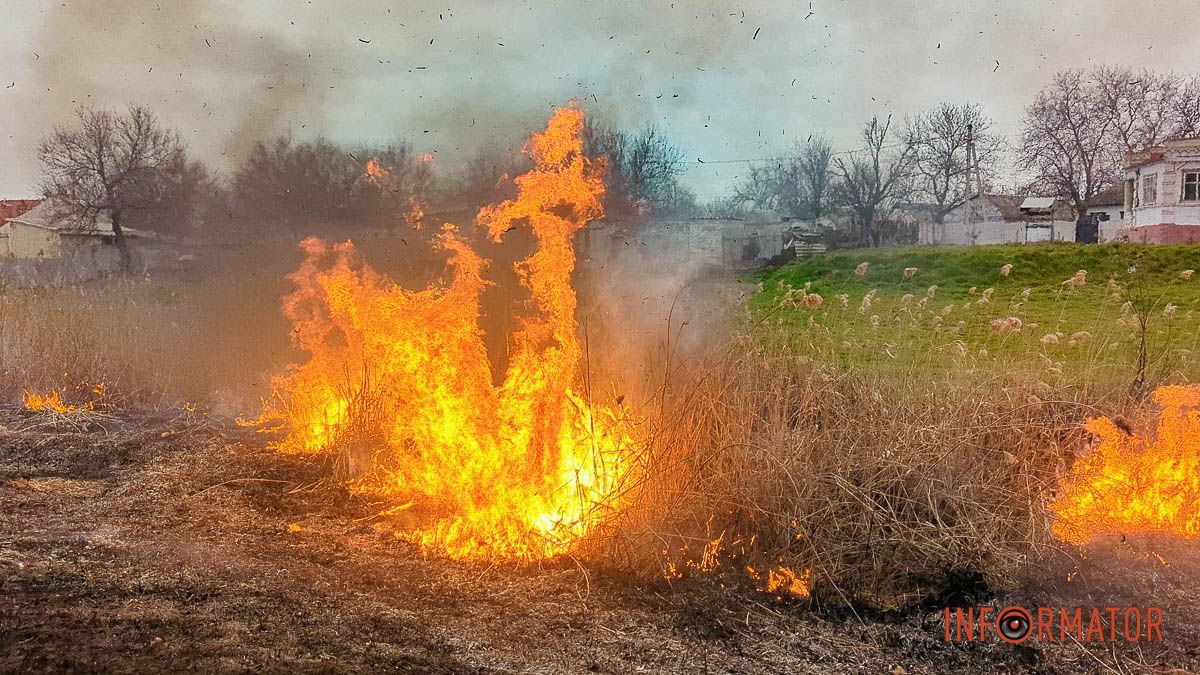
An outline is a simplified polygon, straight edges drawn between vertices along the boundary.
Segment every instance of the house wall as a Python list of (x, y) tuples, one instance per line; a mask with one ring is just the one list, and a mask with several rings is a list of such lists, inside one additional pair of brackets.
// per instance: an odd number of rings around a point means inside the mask
[(1106, 242), (1111, 241), (1127, 227), (1123, 221), (1124, 209), (1121, 205), (1090, 206), (1087, 211), (1088, 215), (1098, 214), (1102, 213), (1108, 216), (1108, 220), (1100, 220), (1098, 224), (1099, 228), (1098, 236), (1100, 242)]
[(1185, 244), (1200, 243), (1200, 228), (1195, 225), (1186, 225), (1166, 223), (1133, 227), (1128, 230), (1130, 241), (1137, 243), (1164, 244)]
[(56, 258), (61, 256), (61, 249), (59, 233), (54, 230), (36, 227), (10, 220), (5, 224), (4, 229), (9, 234), (7, 256), (18, 258)]
[[(1134, 202), (1128, 225), (1135, 229), (1150, 226), (1165, 224), (1196, 226), (1200, 224), (1200, 202), (1181, 202), (1181, 182), (1183, 169), (1196, 170), (1200, 165), (1192, 161), (1172, 161), (1173, 157), (1168, 156), (1168, 160), (1145, 165), (1126, 173), (1126, 177), (1134, 182)], [(1143, 204), (1143, 179), (1151, 175), (1157, 176), (1157, 198), (1154, 204)], [(1149, 236), (1148, 231), (1138, 235), (1144, 238)], [(1157, 232), (1166, 232), (1160, 228)]]

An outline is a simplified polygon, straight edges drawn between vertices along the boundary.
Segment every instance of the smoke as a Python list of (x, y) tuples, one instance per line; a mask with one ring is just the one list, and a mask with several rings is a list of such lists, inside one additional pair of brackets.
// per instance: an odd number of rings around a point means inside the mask
[(271, 5), (216, 1), (104, 0), (49, 5), (28, 55), (33, 85), (19, 101), (20, 139), (26, 156), (53, 124), (68, 122), (77, 105), (118, 108), (134, 102), (147, 105), (168, 125), (181, 131), (193, 154), (219, 169), (231, 169), (256, 141), (284, 132), (307, 138), (323, 133), (344, 144), (406, 139), (455, 168), (486, 144), (518, 148), (530, 130), (538, 128), (552, 108), (575, 98), (613, 123), (630, 126), (668, 121), (693, 94), (703, 74), (721, 67), (733, 42), (749, 40), (754, 30), (746, 11), (712, 2), (692, 3), (687, 9), (665, 2), (613, 12), (606, 8), (552, 3), (508, 8), (509, 19), (498, 23), (496, 11), (414, 2), (395, 7), (370, 2)]
[(75, 108), (82, 105), (119, 109), (131, 103), (146, 104), (164, 123), (180, 131), (194, 155), (218, 167), (231, 167), (256, 140), (279, 132), (317, 126), (335, 89), (336, 69), (329, 64), (327, 45), (309, 40), (307, 45), (279, 30), (257, 29), (254, 18), (241, 10), (238, 4), (221, 0), (160, 1), (156, 0), (112, 0), (82, 3), (56, 3), (45, 12), (45, 22), (33, 46), (33, 78), (38, 85), (31, 96), (19, 101), (26, 140), (33, 142), (46, 133), (51, 124), (68, 123)]
[(603, 229), (576, 243), (579, 262), (576, 283), (580, 300), (581, 329), (589, 350), (588, 367), (598, 382), (610, 382), (632, 401), (647, 401), (657, 388), (673, 379), (673, 373), (680, 364), (709, 357), (727, 346), (745, 311), (744, 300), (749, 288), (701, 261), (680, 259), (678, 249), (662, 241), (632, 233), (613, 233), (609, 242), (597, 240), (610, 237)]

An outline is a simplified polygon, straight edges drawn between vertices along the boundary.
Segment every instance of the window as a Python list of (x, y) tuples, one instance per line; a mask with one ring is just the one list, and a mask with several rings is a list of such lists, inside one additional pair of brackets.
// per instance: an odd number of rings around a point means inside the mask
[(1157, 199), (1157, 174), (1151, 174), (1142, 178), (1142, 196), (1141, 205), (1152, 205), (1156, 203)]
[(1200, 171), (1189, 171), (1183, 173), (1182, 198), (1183, 201), (1200, 201)]

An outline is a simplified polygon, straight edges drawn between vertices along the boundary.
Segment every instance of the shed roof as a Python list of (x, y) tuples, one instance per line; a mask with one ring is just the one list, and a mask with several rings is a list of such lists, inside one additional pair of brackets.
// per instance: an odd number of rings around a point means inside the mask
[(42, 199), (4, 199), (0, 201), (0, 223), (10, 218), (14, 218), (23, 214), (37, 206), (41, 203)]
[(1116, 185), (1103, 190), (1087, 200), (1087, 206), (1094, 207), (1124, 205), (1124, 187), (1120, 185)]
[(62, 216), (61, 210), (50, 200), (45, 200), (17, 217), (8, 218), (8, 221), (38, 228), (63, 232), (73, 232), (103, 236), (112, 236), (112, 224), (107, 218), (101, 217), (97, 218), (95, 222), (89, 225), (79, 225), (71, 222)]

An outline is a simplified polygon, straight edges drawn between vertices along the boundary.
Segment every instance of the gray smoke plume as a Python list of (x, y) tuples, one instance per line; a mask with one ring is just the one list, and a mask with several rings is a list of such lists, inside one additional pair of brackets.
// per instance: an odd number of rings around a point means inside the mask
[(33, 76), (38, 86), (20, 103), (28, 137), (35, 141), (53, 123), (69, 122), (74, 108), (84, 105), (116, 109), (135, 102), (149, 106), (164, 123), (180, 130), (195, 155), (217, 166), (227, 166), (240, 157), (254, 140), (290, 129), (302, 129), (320, 122), (336, 76), (323, 44), (304, 44), (279, 30), (257, 30), (254, 21), (235, 4), (221, 0), (158, 1), (152, 0), (114, 0), (98, 2), (56, 4), (48, 9), (34, 48)]

